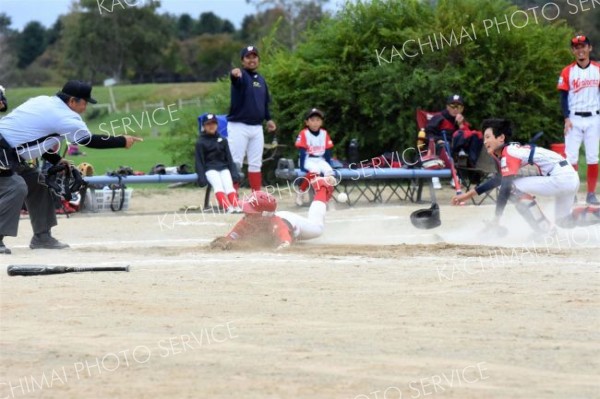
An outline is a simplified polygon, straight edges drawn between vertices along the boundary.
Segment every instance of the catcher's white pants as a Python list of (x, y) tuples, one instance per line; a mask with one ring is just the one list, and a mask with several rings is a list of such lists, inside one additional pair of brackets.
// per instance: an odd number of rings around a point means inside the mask
[(235, 191), (230, 171), (227, 169), (221, 171), (213, 170), (209, 170), (205, 172), (206, 177), (208, 181), (212, 187), (215, 193), (220, 192), (224, 192), (226, 195)]
[(248, 163), (248, 172), (260, 172), (261, 170), (264, 145), (264, 135), (262, 125), (249, 125), (237, 122), (228, 122), (227, 128), (229, 145), (233, 161), (241, 168), (243, 164), (244, 158), (247, 155)]
[(304, 164), (304, 168), (310, 172), (317, 174), (321, 174), (324, 176), (328, 176), (333, 174), (333, 170), (329, 164), (324, 158), (320, 157), (316, 158), (317, 157), (312, 157), (306, 156)]
[(534, 176), (519, 178), (514, 181), (515, 188), (520, 191), (529, 194), (537, 196), (555, 197), (555, 219), (558, 220), (570, 215), (572, 207), (574, 203), (576, 194), (579, 188), (580, 181), (577, 173), (570, 164), (562, 167), (557, 164), (552, 171), (549, 176)]
[(600, 115), (588, 117), (583, 117), (575, 115), (569, 116), (574, 127), (565, 135), (565, 150), (568, 162), (573, 165), (578, 164), (580, 145), (584, 143), (587, 164), (597, 164), (599, 159), (600, 137)]
[(316, 238), (322, 235), (324, 228), (324, 223), (326, 211), (326, 203), (319, 201), (313, 201), (310, 206), (308, 213), (308, 218), (296, 214), (288, 211), (276, 212), (276, 215), (288, 221), (293, 226), (293, 237), (298, 240), (306, 240)]

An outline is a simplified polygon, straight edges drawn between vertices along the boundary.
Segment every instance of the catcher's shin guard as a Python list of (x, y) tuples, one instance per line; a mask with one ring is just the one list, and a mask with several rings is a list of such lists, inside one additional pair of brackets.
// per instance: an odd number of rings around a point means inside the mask
[(510, 197), (518, 212), (535, 231), (541, 233), (546, 233), (552, 230), (552, 224), (543, 213), (534, 196), (516, 191)]

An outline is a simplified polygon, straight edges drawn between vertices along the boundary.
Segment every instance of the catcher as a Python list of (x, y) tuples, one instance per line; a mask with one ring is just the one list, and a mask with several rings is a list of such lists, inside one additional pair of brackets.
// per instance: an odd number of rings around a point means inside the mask
[(319, 237), (323, 232), (327, 203), (334, 192), (335, 178), (331, 177), (315, 177), (310, 183), (315, 192), (314, 199), (310, 206), (307, 218), (288, 211), (276, 212), (277, 202), (274, 196), (262, 191), (253, 192), (250, 198), (242, 203), (242, 209), (245, 215), (232, 229), (226, 236), (217, 238), (211, 242), (210, 247), (224, 250), (231, 249), (233, 245), (238, 243), (253, 246), (271, 246), (279, 250), (287, 248), (296, 240), (306, 240)]
[[(509, 200), (515, 204), (517, 210), (537, 233), (544, 234), (551, 233), (555, 228), (542, 212), (534, 196), (555, 197), (555, 224), (563, 228), (572, 228), (578, 226), (586, 226), (600, 223), (600, 207), (589, 206), (583, 207), (573, 206), (575, 196), (579, 187), (579, 177), (571, 165), (560, 155), (552, 151), (533, 145), (524, 145), (510, 142), (513, 134), (510, 120), (503, 119), (488, 119), (483, 122), (484, 144), (488, 152), (498, 162), (500, 174), (466, 193), (453, 197), (452, 201), (454, 205), (499, 186), (500, 190), (496, 206), (495, 217), (488, 227), (492, 229), (497, 228), (505, 207)], [(540, 172), (538, 176), (519, 176), (520, 169), (533, 164)]]

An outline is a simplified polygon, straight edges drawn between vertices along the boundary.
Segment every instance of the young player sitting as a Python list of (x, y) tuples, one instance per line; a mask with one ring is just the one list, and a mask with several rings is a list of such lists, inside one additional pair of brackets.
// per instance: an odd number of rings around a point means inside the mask
[(262, 191), (254, 192), (248, 200), (243, 202), (242, 208), (245, 215), (232, 229), (226, 236), (216, 238), (211, 244), (211, 248), (230, 249), (235, 242), (242, 246), (251, 247), (268, 245), (280, 250), (288, 247), (296, 240), (306, 240), (318, 237), (323, 233), (327, 202), (331, 199), (334, 189), (335, 179), (330, 175), (329, 177), (316, 177), (310, 183), (316, 193), (308, 212), (308, 218), (286, 211), (276, 212), (277, 202), (274, 196)]
[[(496, 207), (495, 217), (490, 227), (499, 226), (499, 221), (509, 199), (514, 202), (517, 210), (526, 220), (536, 232), (545, 233), (551, 232), (553, 227), (549, 220), (544, 216), (535, 200), (535, 195), (555, 197), (555, 222), (560, 227), (569, 228), (600, 223), (600, 207), (573, 207), (574, 198), (579, 186), (579, 178), (577, 173), (569, 163), (559, 154), (541, 147), (511, 143), (512, 130), (510, 121), (503, 119), (488, 119), (483, 122), (484, 145), (489, 154), (497, 160), (500, 172), (497, 176), (464, 194), (456, 196), (451, 201), (455, 205), (472, 197), (500, 186)], [(518, 177), (519, 170), (532, 164), (539, 168), (540, 176)]]
[(296, 200), (296, 204), (301, 207), (304, 203), (304, 198), (310, 182), (313, 178), (320, 175), (325, 176), (329, 176), (333, 174), (333, 170), (331, 166), (331, 148), (333, 148), (333, 143), (327, 131), (322, 128), (324, 117), (323, 112), (316, 108), (312, 108), (305, 116), (305, 128), (298, 134), (295, 145), (299, 150), (299, 157), (300, 169), (307, 174), (300, 184)]
[(209, 183), (214, 190), (217, 201), (220, 207), (229, 213), (240, 213), (241, 211), (238, 202), (238, 198), (232, 182), (239, 180), (239, 176), (237, 168), (233, 162), (230, 152), (227, 139), (220, 136), (217, 132), (218, 124), (216, 115), (212, 114), (207, 114), (202, 117), (202, 130), (196, 144), (196, 155), (195, 160), (199, 186), (204, 187)]

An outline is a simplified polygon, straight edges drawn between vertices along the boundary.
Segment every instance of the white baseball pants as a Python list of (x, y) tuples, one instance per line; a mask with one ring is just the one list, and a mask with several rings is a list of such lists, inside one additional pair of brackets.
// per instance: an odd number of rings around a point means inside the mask
[(324, 230), (324, 223), (326, 211), (326, 203), (319, 201), (313, 201), (310, 206), (308, 213), (308, 218), (296, 214), (288, 211), (276, 212), (276, 215), (288, 221), (292, 225), (294, 238), (300, 240), (308, 240), (321, 236)]
[(568, 162), (573, 165), (578, 164), (580, 145), (584, 143), (587, 164), (597, 164), (599, 159), (600, 137), (600, 115), (588, 117), (583, 117), (575, 115), (569, 116), (574, 127), (565, 135), (565, 150)]
[(304, 164), (304, 168), (310, 172), (317, 174), (321, 174), (324, 176), (328, 176), (333, 174), (333, 170), (324, 158), (320, 157), (312, 157), (306, 156)]
[(220, 192), (224, 192), (226, 195), (235, 191), (230, 171), (227, 169), (221, 171), (213, 170), (209, 170), (205, 172), (206, 177), (208, 181), (212, 187), (215, 193)]
[(537, 196), (555, 197), (555, 220), (559, 220), (571, 214), (571, 209), (574, 203), (574, 198), (579, 188), (579, 177), (577, 173), (570, 164), (561, 167), (557, 164), (550, 174), (550, 176), (534, 176), (519, 178), (514, 181), (515, 188), (520, 191), (529, 194)]
[(237, 122), (228, 122), (227, 128), (229, 145), (233, 161), (241, 168), (246, 155), (248, 162), (248, 172), (260, 172), (261, 170), (264, 145), (264, 135), (262, 125), (249, 125)]

